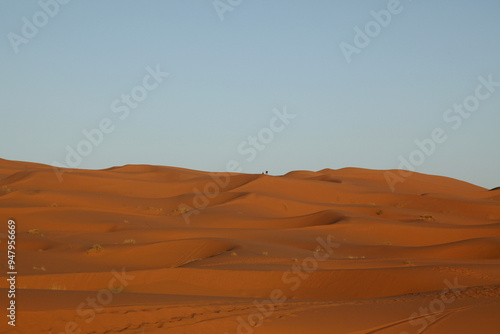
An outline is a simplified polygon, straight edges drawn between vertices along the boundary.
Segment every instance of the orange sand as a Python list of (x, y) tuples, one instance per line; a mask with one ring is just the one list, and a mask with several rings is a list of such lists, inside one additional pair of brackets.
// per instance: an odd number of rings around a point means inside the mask
[[(449, 178), (414, 173), (390, 191), (383, 171), (349, 168), (316, 172), (296, 171), (283, 176), (213, 173), (159, 166), (131, 165), (103, 170), (58, 170), (46, 165), (0, 160), (0, 244), (2, 253), (0, 291), (3, 312), (0, 333), (303, 333), (500, 333), (500, 189), (490, 190)], [(7, 222), (10, 218), (16, 221), (17, 314), (15, 327), (7, 325), (7, 257)]]

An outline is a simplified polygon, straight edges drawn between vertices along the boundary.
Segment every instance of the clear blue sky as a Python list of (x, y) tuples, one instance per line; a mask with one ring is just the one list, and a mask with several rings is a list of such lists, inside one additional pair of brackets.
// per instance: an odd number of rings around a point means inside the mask
[[(228, 161), (236, 161), (244, 172), (282, 174), (291, 170), (354, 167), (393, 169), (400, 165), (400, 157), (407, 159), (418, 147), (414, 141), (430, 138), (433, 129), (442, 128), (447, 139), (415, 166), (416, 171), (453, 177), (489, 188), (500, 185), (500, 87), (479, 87), (482, 100), (474, 98), (480, 75), (500, 83), (500, 0), (439, 0), (401, 0), (398, 6), (392, 1), (275, 0), (244, 0), (219, 16), (211, 0), (184, 1), (74, 0), (55, 8), (53, 0), (41, 0), (52, 17), (45, 13), (37, 1), (4, 0), (0, 4), (1, 61), (0, 66), (0, 158), (65, 165), (69, 147), (75, 149), (86, 138), (81, 131), (97, 128), (104, 118), (113, 129), (75, 165), (79, 168), (101, 168), (132, 163), (156, 164), (223, 172)], [(123, 119), (125, 102), (119, 100), (123, 94), (139, 93), (148, 67), (170, 73)], [(340, 45), (355, 47), (356, 26), (364, 32), (368, 23), (372, 36), (368, 45), (361, 47), (347, 61)], [(446, 110), (467, 100), (474, 109), (467, 118)], [(272, 117), (284, 110), (296, 116), (284, 126)], [(387, 10), (392, 7), (390, 22), (382, 14), (377, 24), (370, 11)], [(247, 141), (249, 136), (256, 136), (260, 151)], [(29, 26), (35, 22), (40, 26), (35, 34)], [(423, 158), (414, 152), (414, 161)], [(276, 131), (269, 130), (270, 121)]]

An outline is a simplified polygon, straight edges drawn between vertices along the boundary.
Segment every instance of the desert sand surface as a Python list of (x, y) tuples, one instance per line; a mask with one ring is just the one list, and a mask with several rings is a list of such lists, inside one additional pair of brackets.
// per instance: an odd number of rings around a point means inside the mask
[[(500, 189), (490, 190), (451, 178), (413, 173), (390, 189), (386, 171), (351, 168), (316, 171), (294, 171), (282, 176), (256, 174), (214, 173), (160, 166), (130, 165), (102, 170), (58, 169), (45, 165), (0, 159), (0, 244), (2, 253), (0, 291), (3, 312), (0, 333), (258, 333), (427, 333), (500, 333)], [(16, 327), (7, 324), (7, 223), (10, 218), (16, 222)]]

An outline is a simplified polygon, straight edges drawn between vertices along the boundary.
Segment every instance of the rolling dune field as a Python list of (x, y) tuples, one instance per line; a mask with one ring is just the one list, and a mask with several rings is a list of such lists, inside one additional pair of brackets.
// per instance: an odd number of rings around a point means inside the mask
[[(131, 165), (100, 170), (66, 170), (44, 165), (0, 159), (0, 245), (2, 253), (0, 290), (3, 312), (0, 333), (122, 333), (378, 333), (500, 333), (500, 189), (489, 190), (451, 178), (413, 173), (390, 189), (386, 171), (346, 168), (338, 170), (296, 171), (280, 176), (206, 172), (161, 166)], [(16, 225), (16, 327), (8, 326), (5, 314), (9, 285), (5, 278), (7, 271), (7, 223), (10, 218)]]

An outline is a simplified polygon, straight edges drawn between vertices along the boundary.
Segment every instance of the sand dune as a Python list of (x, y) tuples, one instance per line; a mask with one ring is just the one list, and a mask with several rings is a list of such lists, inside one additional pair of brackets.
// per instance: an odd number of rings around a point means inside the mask
[[(16, 220), (17, 320), (15, 329), (2, 320), (1, 333), (391, 333), (500, 333), (500, 188), (489, 190), (451, 178), (413, 173), (391, 191), (385, 176), (386, 171), (346, 168), (338, 170), (294, 171), (282, 176), (218, 173), (149, 165), (130, 165), (99, 170), (65, 170), (39, 164), (0, 160), (0, 212), (5, 226), (0, 232), (0, 247), (5, 254), (7, 246), (7, 219)], [(8, 285), (4, 278), (0, 284), (2, 300), (6, 300)], [(1, 264), (3, 273), (8, 272), (5, 259)]]

